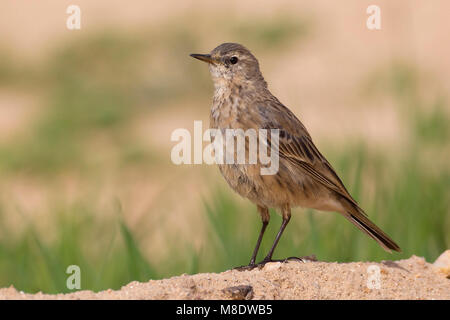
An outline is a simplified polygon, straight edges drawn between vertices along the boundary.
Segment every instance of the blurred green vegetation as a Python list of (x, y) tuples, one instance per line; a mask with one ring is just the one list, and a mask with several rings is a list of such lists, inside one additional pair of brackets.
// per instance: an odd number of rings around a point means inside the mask
[[(41, 112), (22, 135), (0, 144), (0, 172), (10, 179), (16, 175), (44, 178), (43, 183), (65, 172), (84, 172), (94, 186), (98, 171), (108, 174), (105, 164), (92, 163), (92, 143), (99, 136), (106, 137), (106, 142), (116, 158), (125, 167), (143, 166), (143, 170), (166, 165), (160, 158), (167, 159), (167, 155), (160, 155), (136, 142), (128, 128), (141, 116), (157, 116), (159, 110), (177, 105), (183, 107), (184, 100), (210, 96), (211, 83), (206, 74), (188, 61), (187, 55), (199, 45), (189, 29), (169, 25), (159, 32), (144, 31), (135, 36), (112, 33), (93, 35), (66, 44), (58, 49), (42, 63), (26, 67), (0, 50), (0, 83), (38, 93), (42, 98)], [(443, 251), (450, 247), (450, 169), (447, 161), (450, 117), (445, 93), (437, 93), (435, 99), (423, 98), (419, 93), (422, 85), (418, 71), (409, 64), (396, 62), (379, 69), (368, 77), (366, 98), (371, 99), (384, 95), (393, 99), (410, 133), (409, 144), (400, 146), (397, 153), (369, 149), (364, 143), (348, 145), (344, 148), (325, 147), (324, 152), (354, 196), (376, 224), (388, 233), (404, 249), (402, 254), (388, 255), (374, 242), (337, 214), (296, 209), (273, 258), (315, 254), (321, 261), (377, 260), (406, 258), (415, 254), (432, 261)], [(48, 209), (50, 235), (35, 226), (25, 215), (10, 209), (6, 199), (0, 200), (0, 287), (12, 285), (27, 292), (66, 292), (67, 266), (75, 264), (81, 267), (83, 288), (97, 291), (109, 288), (117, 289), (133, 280), (143, 281), (187, 273), (220, 271), (248, 263), (260, 228), (260, 219), (253, 204), (239, 200), (229, 189), (213, 186), (216, 190), (212, 197), (204, 200), (204, 218), (207, 234), (200, 247), (185, 237), (169, 237), (164, 240), (167, 259), (150, 251), (157, 250), (146, 235), (159, 226), (149, 220), (130, 227), (125, 222), (126, 213), (117, 204), (108, 212), (99, 212), (95, 196), (71, 204), (59, 203)], [(310, 23), (283, 16), (270, 21), (253, 20), (239, 22), (227, 31), (232, 38), (271, 52), (284, 47), (294, 38), (301, 38), (310, 32)], [(267, 253), (281, 223), (281, 217), (274, 211), (260, 250), (259, 259)], [(10, 215), (19, 215), (20, 229), (11, 224)], [(187, 229), (197, 230), (195, 225), (188, 225)]]
[[(196, 250), (190, 240), (181, 237), (166, 239), (164, 250), (170, 253), (166, 259), (154, 261), (151, 253), (145, 256), (142, 249), (149, 241), (139, 241), (138, 233), (126, 225), (120, 216), (92, 211), (92, 205), (76, 205), (52, 211), (51, 230), (57, 230), (49, 241), (30, 224), (20, 233), (10, 232), (13, 228), (4, 223), (0, 211), (0, 286), (12, 285), (27, 292), (70, 292), (65, 286), (67, 265), (77, 264), (82, 269), (82, 289), (100, 290), (110, 288), (116, 289), (133, 280), (143, 281), (168, 277), (182, 273), (219, 272), (237, 266), (247, 264), (256, 241), (261, 222), (254, 206), (237, 200), (237, 196), (219, 188), (212, 198), (205, 200), (205, 218), (208, 234), (201, 248)], [(450, 245), (450, 223), (449, 206), (450, 170), (445, 170), (436, 176), (420, 165), (413, 148), (394, 164), (388, 155), (371, 152), (361, 144), (342, 150), (328, 151), (329, 158), (353, 194), (367, 211), (371, 219), (384, 229), (402, 247), (403, 253), (391, 255), (385, 252), (372, 240), (336, 213), (327, 213), (296, 209), (292, 219), (275, 253), (274, 258), (315, 254), (321, 261), (374, 261), (407, 258), (414, 254), (432, 261)], [(272, 211), (272, 217), (260, 250), (259, 260), (267, 253), (281, 223), (281, 217)], [(139, 229), (151, 234), (155, 224), (140, 222)], [(365, 185), (374, 185), (374, 191), (369, 193)], [(196, 229), (193, 225), (185, 227)]]
[(302, 39), (311, 33), (312, 26), (312, 22), (304, 18), (300, 19), (291, 17), (288, 15), (279, 15), (274, 18), (265, 20), (263, 21), (250, 19), (237, 24), (231, 29), (237, 40), (236, 42), (243, 43), (252, 48), (259, 48), (262, 50), (278, 50), (282, 48), (292, 41), (293, 38), (298, 38)]
[[(10, 231), (5, 224), (1, 222), (0, 249), (0, 283), (1, 287), (13, 284), (16, 288), (30, 292), (69, 292), (66, 286), (67, 275), (66, 270), (69, 265), (77, 264), (81, 270), (82, 288), (87, 288), (98, 291), (109, 287), (118, 288), (122, 285), (133, 280), (143, 281), (156, 275), (142, 255), (131, 232), (121, 218), (116, 214), (112, 212), (113, 219), (101, 219), (99, 212), (93, 212), (91, 206), (84, 204), (75, 204), (69, 207), (55, 208), (52, 212), (52, 228), (55, 232), (51, 241), (46, 242), (32, 223), (28, 223), (23, 216), (23, 221), (26, 226), (20, 233)], [(4, 212), (0, 212), (0, 221), (4, 222)]]

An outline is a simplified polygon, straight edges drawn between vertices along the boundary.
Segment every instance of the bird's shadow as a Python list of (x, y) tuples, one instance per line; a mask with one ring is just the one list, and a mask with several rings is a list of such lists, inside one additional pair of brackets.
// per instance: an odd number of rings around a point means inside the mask
[(393, 261), (381, 261), (381, 265), (382, 264), (390, 268), (395, 268), (405, 271), (409, 273), (411, 271), (409, 271), (401, 266), (397, 263)]

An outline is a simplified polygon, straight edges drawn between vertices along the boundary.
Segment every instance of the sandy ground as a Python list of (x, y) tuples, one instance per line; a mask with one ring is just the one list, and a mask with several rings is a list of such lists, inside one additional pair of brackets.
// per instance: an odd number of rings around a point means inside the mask
[[(0, 289), (0, 299), (235, 299), (393, 299), (443, 299), (450, 300), (450, 250), (446, 250), (434, 264), (427, 263), (423, 258), (413, 256), (407, 260), (391, 261), (384, 261), (380, 263), (366, 262), (343, 263), (305, 262), (290, 261), (286, 263), (276, 262), (265, 265), (262, 269), (247, 271), (228, 270), (222, 273), (207, 273), (192, 275), (183, 275), (161, 280), (151, 280), (145, 283), (133, 282), (116, 291), (108, 290), (97, 293), (89, 291), (80, 291), (69, 294), (48, 295), (40, 293), (34, 294), (27, 294), (18, 291), (13, 287)], [(378, 277), (379, 281), (372, 281)]]

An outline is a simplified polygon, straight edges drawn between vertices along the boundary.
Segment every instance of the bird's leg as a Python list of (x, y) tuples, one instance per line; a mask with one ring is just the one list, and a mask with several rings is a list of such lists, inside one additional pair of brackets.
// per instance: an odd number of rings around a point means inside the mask
[(249, 266), (255, 266), (255, 262), (256, 258), (265, 230), (268, 224), (268, 221), (263, 221), (262, 224), (262, 226), (258, 239), (254, 250), (250, 261)]
[(256, 267), (255, 260), (261, 244), (263, 236), (270, 219), (270, 216), (268, 208), (264, 207), (258, 205), (257, 208), (259, 213), (260, 213), (262, 220), (262, 225), (257, 242), (252, 255), (249, 265), (235, 268), (235, 269), (239, 271), (250, 270)]
[(272, 256), (282, 234), (288, 223), (290, 219), (290, 217), (286, 219), (283, 218), (283, 221), (275, 239), (275, 240), (269, 252), (265, 258), (264, 257), (263, 263), (269, 262), (272, 261)]
[(274, 242), (269, 252), (262, 262), (258, 265), (263, 265), (268, 262), (272, 261), (272, 257), (275, 249), (279, 241), (284, 230), (289, 222), (291, 217), (291, 213), (290, 208), (291, 207), (287, 206), (283, 209), (282, 215), (283, 213), (283, 221), (274, 241)]
[(257, 254), (259, 250), (262, 239), (265, 231), (270, 219), (270, 216), (268, 208), (257, 205), (257, 209), (261, 217), (262, 221), (262, 226), (256, 245), (251, 258), (250, 262), (248, 266), (250, 267), (254, 267)]

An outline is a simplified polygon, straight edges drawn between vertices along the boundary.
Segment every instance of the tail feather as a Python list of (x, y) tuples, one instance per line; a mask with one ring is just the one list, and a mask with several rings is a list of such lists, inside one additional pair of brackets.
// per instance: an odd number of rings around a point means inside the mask
[(346, 207), (350, 209), (344, 216), (357, 227), (376, 241), (387, 252), (391, 253), (391, 250), (401, 252), (400, 248), (393, 240), (369, 219), (362, 209), (352, 204)]
[(361, 230), (367, 234), (381, 245), (386, 251), (391, 253), (391, 249), (398, 252), (402, 252), (400, 248), (391, 238), (372, 222), (366, 217), (361, 215), (357, 217), (351, 213), (347, 218)]

